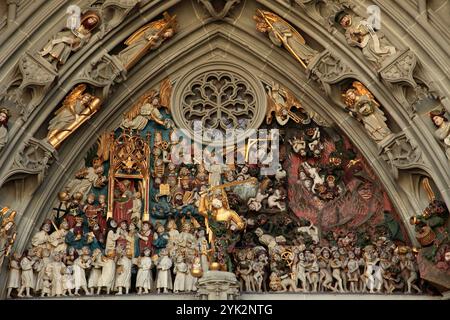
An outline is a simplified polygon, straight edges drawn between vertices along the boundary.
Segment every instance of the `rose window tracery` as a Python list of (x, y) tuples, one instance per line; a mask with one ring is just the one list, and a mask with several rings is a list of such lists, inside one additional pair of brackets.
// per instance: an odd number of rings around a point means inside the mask
[(178, 82), (173, 97), (173, 105), (178, 105), (173, 112), (173, 118), (178, 127), (186, 129), (193, 134), (193, 129), (201, 125), (202, 130), (206, 130), (206, 143), (216, 142), (220, 133), (225, 140), (231, 133), (226, 130), (237, 129), (236, 136), (238, 140), (242, 139), (250, 129), (259, 127), (263, 121), (266, 108), (264, 96), (264, 90), (261, 83), (243, 70), (231, 66), (217, 65), (206, 66), (188, 74)]

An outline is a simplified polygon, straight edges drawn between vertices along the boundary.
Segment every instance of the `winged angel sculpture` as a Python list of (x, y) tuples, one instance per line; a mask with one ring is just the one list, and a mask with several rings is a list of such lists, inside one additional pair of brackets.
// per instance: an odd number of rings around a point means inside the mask
[(170, 113), (171, 112), (170, 105), (170, 100), (172, 89), (171, 83), (169, 79), (165, 79), (161, 84), (159, 94), (156, 90), (152, 89), (146, 92), (131, 109), (124, 116), (121, 126), (123, 128), (141, 131), (145, 128), (149, 120), (153, 121), (162, 126), (168, 129), (174, 127), (173, 121), (170, 119), (165, 119), (159, 109), (163, 107)]
[[(325, 120), (320, 115), (313, 111), (306, 111), (301, 105), (299, 101), (291, 91), (285, 88), (281, 88), (279, 84), (273, 84), (272, 87), (268, 86), (266, 87), (268, 91), (267, 96), (267, 102), (266, 123), (271, 125), (273, 118), (273, 114), (275, 114), (275, 118), (279, 125), (283, 126), (287, 124), (291, 118), (296, 123), (306, 124), (310, 123), (311, 119), (319, 125), (328, 126)], [(301, 113), (300, 115), (296, 114), (291, 108), (297, 108)]]
[(306, 69), (308, 64), (310, 63), (319, 52), (307, 45), (305, 40), (300, 33), (287, 22), (277, 15), (271, 12), (263, 11), (258, 9), (257, 14), (253, 17), (256, 22), (256, 26), (257, 30), (263, 33), (267, 33), (272, 43), (279, 47), (285, 47), (294, 58)]

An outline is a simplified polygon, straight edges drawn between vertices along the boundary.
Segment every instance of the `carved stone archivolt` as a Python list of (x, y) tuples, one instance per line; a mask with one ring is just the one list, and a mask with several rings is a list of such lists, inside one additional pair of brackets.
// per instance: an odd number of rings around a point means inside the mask
[[(194, 134), (194, 125), (200, 125), (204, 130), (211, 129), (216, 130), (222, 134), (222, 140), (226, 139), (226, 129), (242, 129), (242, 133), (238, 134), (236, 138), (240, 140), (249, 134), (248, 130), (257, 128), (264, 122), (266, 107), (266, 101), (264, 88), (260, 82), (250, 74), (239, 67), (222, 63), (223, 64), (209, 64), (187, 74), (175, 84), (172, 104), (181, 106), (172, 110), (174, 121), (179, 128), (186, 129), (189, 133)], [(203, 137), (206, 143), (212, 143), (214, 138), (210, 137)]]

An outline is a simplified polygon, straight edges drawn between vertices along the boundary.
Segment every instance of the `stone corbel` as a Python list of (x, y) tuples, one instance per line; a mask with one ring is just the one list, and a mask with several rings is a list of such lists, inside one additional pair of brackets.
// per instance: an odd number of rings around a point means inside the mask
[(0, 180), (0, 186), (2, 186), (5, 182), (13, 180), (17, 177), (21, 178), (25, 175), (38, 175), (38, 185), (42, 182), (47, 173), (48, 167), (52, 164), (54, 160), (57, 160), (57, 152), (46, 140), (39, 140), (32, 137), (23, 143), (15, 157), (10, 169), (6, 173)]
[(402, 132), (393, 136), (379, 145), (381, 157), (389, 164), (390, 170), (396, 180), (399, 176), (399, 170), (405, 170), (413, 168), (424, 168), (426, 167), (422, 157), (422, 153), (416, 144), (407, 136), (405, 132)]

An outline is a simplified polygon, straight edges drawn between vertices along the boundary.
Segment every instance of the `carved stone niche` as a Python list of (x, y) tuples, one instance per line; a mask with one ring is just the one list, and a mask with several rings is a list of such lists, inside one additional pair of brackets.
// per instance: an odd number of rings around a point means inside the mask
[(50, 89), (58, 74), (50, 64), (38, 55), (27, 52), (21, 58), (9, 84), (6, 94), (17, 97), (17, 103), (20, 99), (22, 106), (23, 104), (22, 116), (25, 122), (27, 120), (28, 116), (37, 105), (44, 99), (45, 95)]
[(343, 61), (338, 57), (336, 57), (333, 53), (326, 49), (315, 57), (308, 66), (308, 78), (309, 78), (320, 83), (327, 96), (332, 96), (332, 85), (340, 82), (346, 79), (351, 78), (357, 78), (350, 67)]
[(392, 60), (383, 65), (379, 72), (381, 78), (388, 83), (394, 84), (407, 85), (413, 87), (418, 86), (413, 77), (414, 71), (416, 67), (417, 63), (417, 59), (415, 54), (409, 49), (407, 50), (401, 53)]
[(99, 58), (93, 60), (82, 70), (78, 76), (79, 82), (85, 82), (102, 89), (102, 93), (98, 95), (103, 101), (110, 95), (112, 86), (126, 80), (127, 72), (120, 60), (115, 56), (110, 55), (105, 51)]
[(25, 175), (38, 175), (38, 185), (42, 182), (47, 173), (48, 167), (52, 164), (54, 160), (57, 160), (57, 151), (47, 142), (43, 140), (39, 140), (32, 137), (23, 144), (14, 158), (14, 160), (10, 168), (0, 180), (0, 186), (4, 184), (5, 182), (13, 180), (17, 177), (22, 177)]
[(425, 165), (420, 150), (413, 140), (408, 137), (405, 132), (398, 133), (380, 146), (380, 156), (389, 164), (390, 170), (396, 180), (399, 176), (399, 170), (405, 170), (419, 167), (424, 169)]
[(221, 20), (227, 17), (230, 12), (235, 6), (241, 2), (241, 0), (198, 0), (198, 2), (202, 4), (212, 18), (219, 20)]
[(103, 3), (99, 4), (99, 12), (104, 23), (102, 23), (100, 35), (98, 35), (102, 38), (110, 31), (122, 23), (127, 16), (137, 7), (138, 7), (141, 0), (103, 0)]
[(240, 294), (239, 291), (240, 286), (235, 274), (230, 272), (218, 271), (209, 271), (204, 274), (204, 276), (198, 280), (197, 286), (198, 290), (197, 293), (197, 297), (201, 300), (237, 300)]

